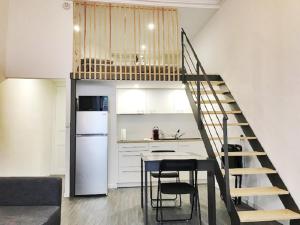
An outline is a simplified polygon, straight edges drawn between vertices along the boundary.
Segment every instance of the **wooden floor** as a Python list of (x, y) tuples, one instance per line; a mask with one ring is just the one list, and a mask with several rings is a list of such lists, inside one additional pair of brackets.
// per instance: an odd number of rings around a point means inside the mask
[[(143, 218), (142, 211), (140, 207), (140, 188), (121, 188), (110, 190), (108, 197), (97, 197), (75, 198), (64, 198), (62, 205), (62, 225), (143, 225)], [(229, 218), (223, 203), (220, 198), (218, 193), (216, 194), (217, 200), (217, 225), (230, 225)], [(201, 207), (203, 225), (207, 224), (207, 214), (206, 185), (200, 185), (199, 187)], [(173, 211), (175, 209), (165, 209), (164, 214), (167, 217), (171, 215), (172, 217), (176, 216), (187, 215), (190, 210), (187, 197), (184, 200), (184, 206), (180, 209)], [(157, 224), (155, 221), (155, 210), (149, 209), (150, 214), (151, 225)], [(193, 221), (186, 223), (176, 223), (178, 225), (184, 224), (195, 225), (199, 223), (195, 214)], [(250, 225), (274, 225), (279, 223), (252, 223)], [(175, 224), (175, 223), (166, 223), (169, 224)]]

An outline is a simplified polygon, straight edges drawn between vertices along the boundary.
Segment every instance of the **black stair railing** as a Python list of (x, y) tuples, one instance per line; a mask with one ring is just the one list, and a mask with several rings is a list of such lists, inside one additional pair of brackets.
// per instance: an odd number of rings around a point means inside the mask
[[(229, 213), (232, 211), (229, 177), (228, 141), (228, 136), (227, 125), (228, 117), (214, 89), (212, 84), (201, 63), (191, 43), (184, 30), (182, 29), (181, 35), (182, 51), (182, 80), (186, 85), (186, 86), (192, 94), (193, 98), (193, 102), (197, 104), (197, 110), (194, 114), (200, 131), (205, 129), (207, 135), (203, 135), (202, 137), (205, 144), (211, 144), (216, 154), (220, 155), (219, 159), (221, 159), (222, 149), (223, 147), (224, 157), (224, 163), (222, 160), (218, 160), (222, 168), (224, 168), (224, 173), (226, 196), (225, 202)], [(209, 97), (213, 95), (214, 101)], [(217, 128), (221, 126), (221, 130)], [(220, 119), (219, 114), (222, 118)]]

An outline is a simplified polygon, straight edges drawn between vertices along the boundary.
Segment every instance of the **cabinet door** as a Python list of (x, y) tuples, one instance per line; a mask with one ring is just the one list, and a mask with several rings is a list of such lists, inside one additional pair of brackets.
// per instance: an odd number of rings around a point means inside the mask
[(149, 151), (148, 147), (148, 143), (126, 143), (122, 144), (119, 144), (119, 167), (118, 186), (123, 187), (128, 187), (140, 185), (140, 181), (141, 161), (141, 153), (145, 153)]
[(173, 90), (172, 93), (172, 109), (173, 113), (192, 113), (192, 110), (190, 104), (186, 95), (185, 90)]
[[(179, 141), (178, 144), (178, 152), (188, 152), (193, 153), (206, 157), (207, 155), (205, 148), (205, 147), (202, 141)], [(198, 172), (198, 182), (206, 182), (206, 172)], [(189, 178), (189, 174), (185, 172), (181, 173), (181, 178), (184, 180), (188, 180)]]
[(148, 148), (148, 144), (146, 143), (129, 143), (127, 144), (119, 144), (119, 168), (135, 167), (139, 167), (141, 162), (141, 154), (149, 151)]
[(130, 152), (135, 152), (140, 151), (138, 152), (148, 151), (148, 143), (125, 143), (123, 144), (119, 144), (119, 151)]
[(141, 89), (118, 89), (117, 92), (117, 114), (141, 114), (145, 113), (145, 91)]
[(141, 153), (143, 153), (139, 151), (137, 152), (132, 151), (130, 152), (119, 152), (119, 166), (120, 168), (127, 167), (140, 167), (141, 163)]
[(172, 100), (173, 97), (171, 92), (169, 90), (159, 89), (148, 89), (146, 92), (146, 112), (149, 113), (173, 113), (173, 109)]
[(141, 173), (140, 167), (123, 167), (119, 169), (119, 182), (118, 180), (119, 186), (124, 187), (128, 187), (140, 185)]
[(149, 149), (150, 151), (165, 150), (172, 150), (177, 151), (177, 142), (173, 141), (175, 142), (157, 142), (149, 143)]

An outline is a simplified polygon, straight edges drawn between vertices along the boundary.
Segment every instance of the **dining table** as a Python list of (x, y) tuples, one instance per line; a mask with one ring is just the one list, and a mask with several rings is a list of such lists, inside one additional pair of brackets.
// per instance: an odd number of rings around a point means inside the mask
[[(215, 185), (215, 181), (216, 159), (209, 158), (206, 156), (199, 155), (194, 153), (184, 152), (163, 152), (159, 153), (155, 152), (148, 152), (146, 153), (141, 153), (141, 208), (143, 209), (144, 223), (145, 225), (149, 225), (148, 199), (148, 174), (152, 172), (159, 171), (160, 161), (163, 160), (176, 160), (193, 159), (197, 160), (197, 171), (207, 171), (207, 192), (208, 214), (208, 225), (216, 225), (216, 208)], [(189, 182), (193, 183), (191, 175)]]

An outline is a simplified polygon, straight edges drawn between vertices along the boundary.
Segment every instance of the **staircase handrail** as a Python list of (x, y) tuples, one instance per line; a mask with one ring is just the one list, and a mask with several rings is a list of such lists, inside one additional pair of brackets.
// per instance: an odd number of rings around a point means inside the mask
[[(217, 102), (218, 106), (219, 106), (222, 113), (225, 119), (228, 120), (228, 117), (214, 89), (209, 79), (207, 74), (204, 69), (190, 41), (186, 34), (186, 33), (182, 27), (182, 35), (184, 35), (185, 39), (186, 39), (188, 44), (192, 51), (194, 56), (197, 61), (197, 63), (200, 67), (202, 73), (210, 88)], [(183, 44), (185, 42), (182, 42), (182, 43)], [(183, 40), (183, 38), (181, 39)], [(183, 67), (182, 69), (184, 69)], [(199, 73), (198, 75), (200, 75)]]
[[(226, 204), (228, 212), (232, 211), (231, 210), (230, 205), (231, 199), (230, 192), (229, 171), (228, 145), (228, 140), (227, 125), (228, 117), (210, 81), (192, 45), (186, 33), (182, 27), (181, 33), (182, 55), (182, 69), (183, 79), (186, 83), (186, 73), (184, 63), (184, 52), (185, 48), (184, 41), (184, 37), (187, 42), (197, 62), (197, 66), (196, 71), (197, 75), (200, 75), (199, 67), (200, 69), (204, 78), (206, 81), (222, 113), (223, 117), (223, 146), (225, 163), (224, 164), (225, 175), (226, 195)], [(199, 125), (201, 120), (200, 109), (201, 111), (200, 104), (200, 88), (199, 81), (197, 81), (197, 94), (198, 116), (198, 127)]]

